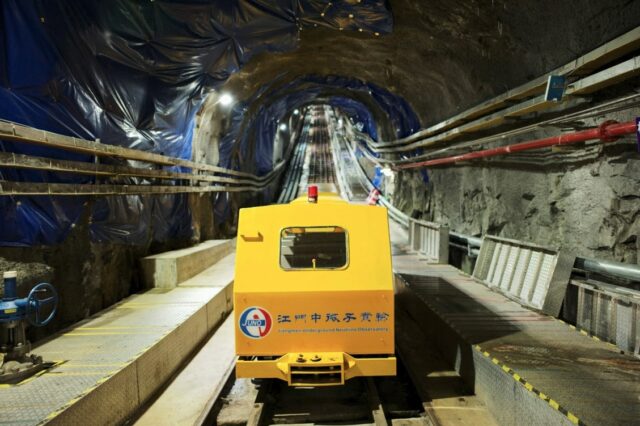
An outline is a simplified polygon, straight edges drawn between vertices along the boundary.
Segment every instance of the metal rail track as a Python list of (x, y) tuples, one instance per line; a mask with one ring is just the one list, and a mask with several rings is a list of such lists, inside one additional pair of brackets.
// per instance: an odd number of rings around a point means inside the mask
[[(421, 400), (411, 380), (403, 370), (403, 374), (396, 378), (359, 378), (348, 381), (345, 385), (336, 387), (294, 388), (278, 380), (263, 380), (251, 385), (247, 379), (235, 380), (228, 393), (221, 397), (222, 404), (217, 405), (219, 410), (210, 417), (210, 422), (219, 426), (229, 426), (244, 422), (248, 426), (261, 426), (281, 424), (341, 424), (386, 426), (399, 419), (406, 424), (426, 425), (433, 424), (426, 416)], [(242, 406), (250, 408), (242, 412)]]
[(325, 113), (319, 116), (317, 112), (308, 112), (290, 164), (285, 174), (282, 185), (282, 190), (278, 198), (277, 204), (289, 203), (309, 184), (333, 184), (337, 183), (328, 127), (329, 122)]
[(295, 198), (297, 194), (298, 182), (300, 181), (303, 171), (305, 157), (309, 140), (309, 130), (312, 120), (310, 114), (307, 113), (303, 120), (302, 130), (295, 145), (293, 154), (289, 166), (286, 170), (282, 185), (282, 189), (277, 201), (278, 204), (284, 204), (289, 202)]

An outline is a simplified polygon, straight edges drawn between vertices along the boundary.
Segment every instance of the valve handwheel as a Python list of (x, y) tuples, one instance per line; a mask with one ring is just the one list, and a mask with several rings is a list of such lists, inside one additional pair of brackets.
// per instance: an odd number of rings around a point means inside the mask
[[(58, 300), (58, 294), (54, 287), (48, 283), (41, 283), (32, 288), (28, 296), (26, 307), (26, 316), (28, 321), (33, 325), (38, 327), (47, 325), (53, 318), (57, 310)], [(42, 312), (41, 310), (49, 305), (53, 306), (50, 312), (43, 321), (41, 318)]]

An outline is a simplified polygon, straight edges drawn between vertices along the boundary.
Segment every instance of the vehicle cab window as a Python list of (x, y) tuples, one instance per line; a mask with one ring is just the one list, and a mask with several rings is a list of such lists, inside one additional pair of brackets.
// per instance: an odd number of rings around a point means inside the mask
[(324, 227), (291, 227), (282, 229), (280, 239), (280, 267), (286, 270), (329, 269), (340, 269), (346, 267), (348, 262), (348, 241), (346, 229), (336, 226), (326, 226)]

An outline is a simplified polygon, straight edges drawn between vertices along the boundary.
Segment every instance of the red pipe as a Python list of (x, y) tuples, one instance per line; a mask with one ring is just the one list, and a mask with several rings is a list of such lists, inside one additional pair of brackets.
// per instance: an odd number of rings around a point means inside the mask
[(569, 133), (557, 136), (535, 140), (463, 154), (401, 165), (394, 167), (396, 170), (449, 164), (457, 162), (508, 154), (516, 152), (543, 148), (558, 145), (565, 145), (592, 140), (598, 139), (604, 142), (611, 142), (616, 140), (621, 136), (635, 133), (639, 130), (635, 120), (623, 123), (618, 123), (614, 121), (607, 121), (603, 123), (598, 127), (573, 133)]

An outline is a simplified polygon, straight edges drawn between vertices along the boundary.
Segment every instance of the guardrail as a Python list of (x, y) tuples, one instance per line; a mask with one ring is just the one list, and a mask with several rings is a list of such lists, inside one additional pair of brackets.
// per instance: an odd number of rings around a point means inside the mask
[(640, 352), (640, 292), (604, 283), (594, 283), (572, 280), (570, 284), (577, 290), (577, 302), (575, 323), (579, 329), (604, 341), (614, 344), (623, 351), (639, 356)]
[(472, 276), (492, 288), (524, 305), (534, 308), (558, 318), (564, 300), (575, 257), (556, 249), (545, 247), (530, 243), (491, 236), (485, 236), (481, 248)]
[[(284, 169), (293, 150), (291, 146), (283, 161), (278, 162), (268, 174), (261, 176), (217, 166), (166, 156), (145, 151), (105, 144), (98, 140), (92, 141), (58, 134), (7, 121), (0, 120), (0, 139), (91, 155), (95, 158), (93, 162), (62, 160), (8, 152), (0, 153), (0, 168), (24, 169), (82, 175), (96, 177), (96, 183), (69, 183), (23, 182), (0, 180), (0, 196), (27, 195), (107, 195), (162, 194), (218, 192), (260, 191), (273, 184)], [(142, 184), (123, 184), (115, 182), (100, 182), (101, 179), (119, 179), (123, 177), (135, 177), (158, 181), (158, 183)], [(147, 163), (146, 167), (134, 167), (126, 165), (101, 164), (100, 159), (104, 157)], [(184, 171), (175, 171), (175, 167), (181, 167)], [(162, 169), (167, 166), (174, 169)]]
[(428, 261), (445, 264), (448, 263), (449, 253), (449, 227), (440, 224), (414, 219), (409, 219), (409, 244), (412, 250), (425, 257)]

